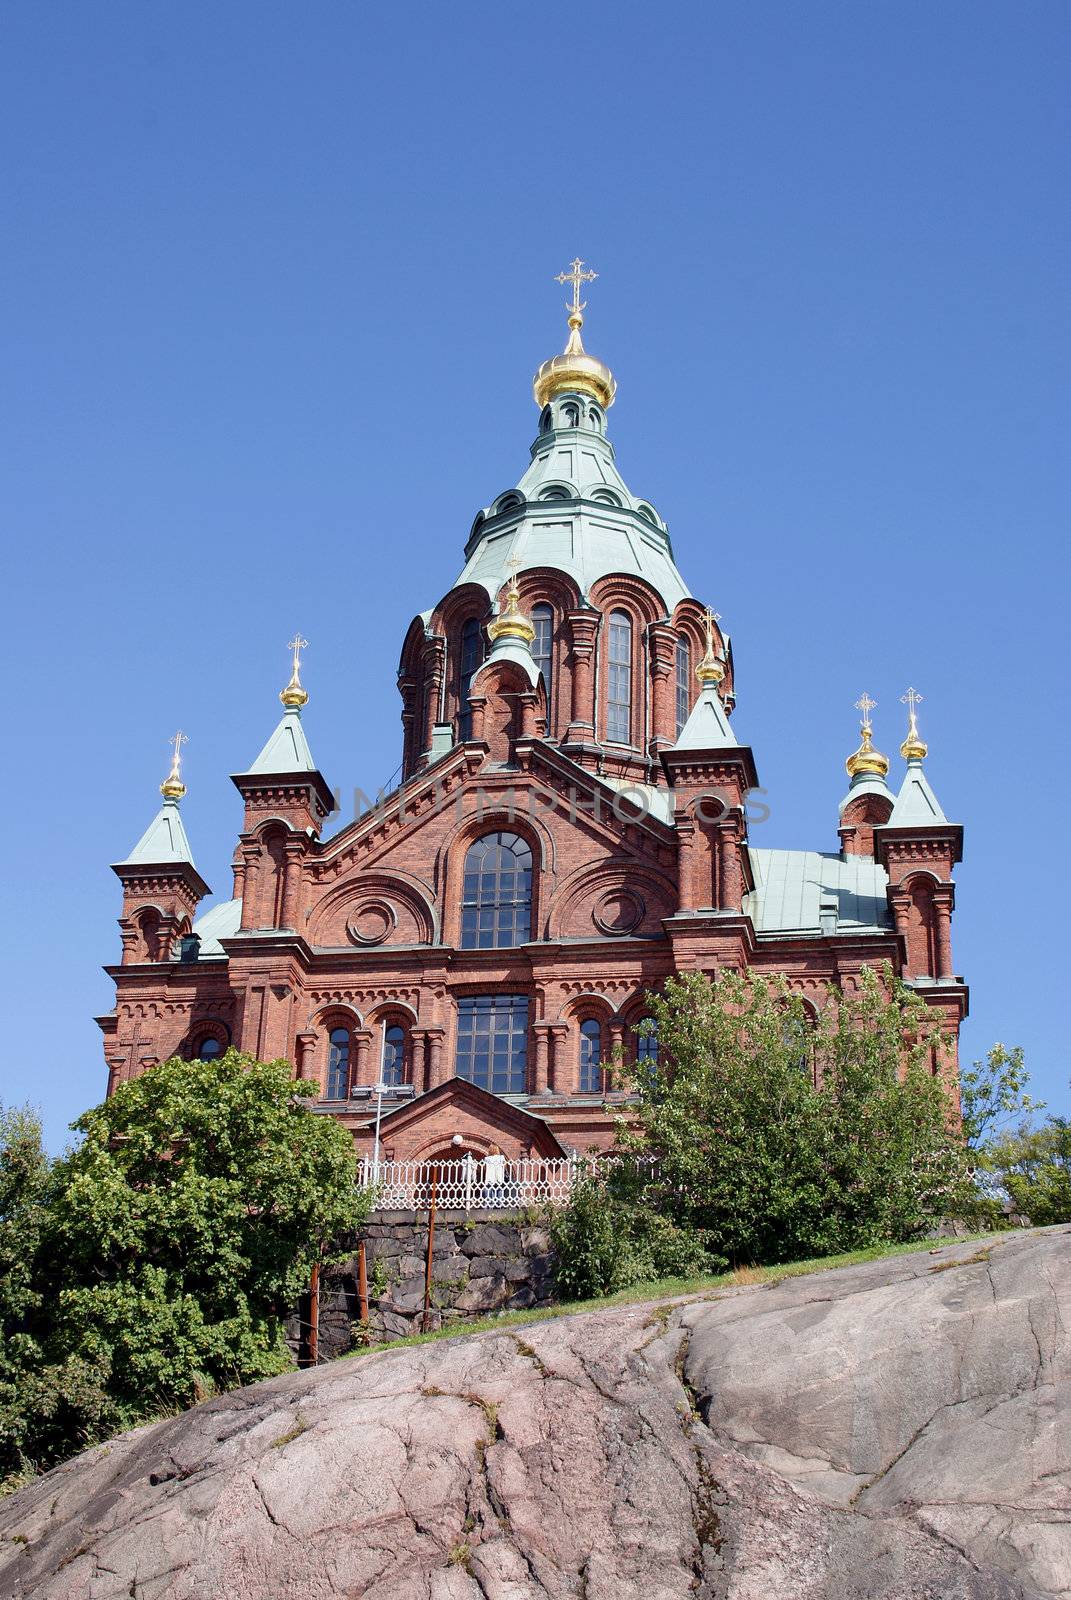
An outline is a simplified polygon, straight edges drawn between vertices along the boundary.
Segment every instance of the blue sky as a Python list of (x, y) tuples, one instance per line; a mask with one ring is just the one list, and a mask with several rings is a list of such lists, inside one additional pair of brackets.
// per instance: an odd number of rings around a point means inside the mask
[(565, 333), (556, 273), (578, 252), (597, 267), (584, 336), (619, 377), (611, 430), (625, 479), (667, 517), (684, 577), (733, 632), (741, 733), (753, 744), (772, 813), (756, 843), (832, 849), (858, 695), (873, 694), (877, 743), (897, 757), (906, 684), (921, 688), (930, 781), (967, 834), (953, 935), (956, 963), (973, 987), (965, 1058), (1000, 1040), (1025, 1045), (1037, 1093), (1071, 1110), (1063, 1007), (1068, 755), (1063, 700), (1067, 558), (1068, 9), (1065, 4), (920, 3), (476, 5), (86, 4), (8, 5), (0, 22), (2, 417), (0, 508), (6, 543), (5, 1098), (39, 1103), (53, 1147), (105, 1084), (96, 1014), (113, 1004), (102, 964), (118, 959), (119, 886), (107, 865), (125, 854), (154, 811), (174, 727), (187, 729), (185, 820), (202, 873), (224, 898), (241, 807), (227, 775), (247, 765), (274, 724), (293, 629), (308, 637), (309, 739), (331, 784), (373, 791), (399, 764), (398, 654), (408, 620), (453, 583), (473, 514), (521, 475), (535, 428), (529, 376)]

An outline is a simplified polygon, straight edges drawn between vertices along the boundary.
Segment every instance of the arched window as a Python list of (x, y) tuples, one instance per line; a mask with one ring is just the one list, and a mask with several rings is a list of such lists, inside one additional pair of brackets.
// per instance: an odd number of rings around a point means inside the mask
[(676, 653), (676, 730), (678, 737), (686, 724), (691, 710), (691, 670), (690, 665), (691, 655), (688, 639), (683, 637), (677, 640)]
[(537, 668), (543, 673), (546, 690), (549, 714), (552, 695), (552, 667), (553, 625), (554, 619), (552, 607), (548, 604), (538, 604), (532, 608), (531, 618), (535, 631), (535, 638), (531, 647), (531, 652)]
[(652, 1071), (658, 1064), (658, 1043), (657, 1028), (653, 1017), (644, 1017), (637, 1026), (636, 1057), (638, 1063), (645, 1063)]
[(381, 1082), (394, 1088), (405, 1082), (406, 1050), (406, 1037), (404, 1028), (398, 1024), (389, 1024), (384, 1031)]
[(196, 1058), (205, 1061), (215, 1059), (221, 1056), (223, 1052), (223, 1047), (219, 1039), (213, 1035), (207, 1035), (200, 1040), (195, 1053)]
[(597, 1019), (590, 1018), (581, 1023), (578, 1090), (581, 1094), (599, 1094), (602, 1089), (602, 1058), (601, 1025)]
[(483, 652), (482, 630), (478, 619), (470, 618), (463, 626), (461, 636), (459, 671), (459, 731), (462, 742), (470, 737), (472, 720), (469, 698), (472, 679), (481, 663)]
[(627, 744), (631, 742), (632, 649), (632, 624), (629, 615), (622, 611), (613, 611), (609, 617), (607, 738), (613, 742)]
[(351, 1052), (350, 1032), (345, 1028), (339, 1027), (330, 1031), (329, 1040), (327, 1093), (328, 1100), (343, 1100), (348, 1096)]
[(517, 834), (502, 832), (485, 836), (471, 845), (465, 860), (462, 901), (461, 947), (471, 949), (510, 947), (525, 943), (531, 937), (532, 854), (528, 843)]

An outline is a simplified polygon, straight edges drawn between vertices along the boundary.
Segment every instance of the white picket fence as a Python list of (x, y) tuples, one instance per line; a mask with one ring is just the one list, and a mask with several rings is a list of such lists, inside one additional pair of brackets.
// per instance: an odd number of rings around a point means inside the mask
[(425, 1210), (434, 1199), (439, 1208), (458, 1211), (511, 1210), (534, 1206), (565, 1204), (577, 1183), (588, 1177), (603, 1177), (616, 1162), (613, 1157), (581, 1156), (553, 1160), (531, 1159), (488, 1163), (470, 1156), (454, 1161), (431, 1163), (365, 1160), (360, 1167), (359, 1185), (376, 1190), (375, 1210)]

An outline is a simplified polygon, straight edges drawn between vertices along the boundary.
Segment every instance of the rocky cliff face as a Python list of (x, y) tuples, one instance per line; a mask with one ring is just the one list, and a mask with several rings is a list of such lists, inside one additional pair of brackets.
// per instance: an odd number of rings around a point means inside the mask
[(688, 1302), (625, 1307), (344, 1361), (237, 1392), (89, 1452), (0, 1504), (0, 1594), (27, 1600), (301, 1600), (373, 1594), (380, 1600), (671, 1600), (694, 1595), (703, 1600), (1004, 1600), (1071, 1595), (1071, 1228), (963, 1244), (757, 1288), (724, 1289)]

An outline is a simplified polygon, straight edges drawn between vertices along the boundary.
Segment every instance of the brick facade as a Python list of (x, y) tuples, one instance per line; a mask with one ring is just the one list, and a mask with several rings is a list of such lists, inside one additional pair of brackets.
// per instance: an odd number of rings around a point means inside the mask
[[(319, 772), (247, 773), (234, 778), (245, 809), (234, 857), (234, 904), (192, 921), (206, 888), (191, 864), (123, 863), (122, 964), (107, 969), (116, 982), (116, 1010), (101, 1020), (110, 1089), (160, 1060), (232, 1044), (263, 1058), (286, 1057), (308, 1094), (371, 1148), (373, 1103), (359, 1095), (381, 1075), (387, 1029), (401, 1029), (401, 1072), (415, 1099), (387, 1098), (381, 1134), (386, 1155), (425, 1159), (461, 1141), (479, 1155), (497, 1144), (508, 1156), (605, 1146), (613, 1139), (614, 1097), (581, 1082), (582, 1024), (596, 1021), (602, 1056), (635, 1051), (647, 993), (676, 971), (732, 967), (783, 973), (805, 998), (827, 981), (851, 988), (862, 966), (889, 961), (939, 1009), (954, 1049), (968, 994), (953, 971), (950, 938), (956, 829), (888, 827), (891, 802), (866, 795), (842, 809), (838, 853), (832, 817), (829, 859), (883, 869), (886, 904), (870, 924), (837, 916), (835, 896), (810, 925), (774, 927), (756, 909), (762, 890), (748, 836), (747, 796), (758, 780), (750, 748), (678, 749), (680, 681), (696, 689), (694, 670), (707, 645), (703, 605), (689, 596), (671, 603), (637, 572), (604, 573), (588, 584), (550, 561), (524, 564), (517, 581), (522, 613), (551, 609), (550, 675), (528, 672), (521, 652), (488, 655), (488, 627), (503, 608), (501, 587), (462, 582), (408, 629), (400, 660), (404, 781), (395, 795), (325, 839), (331, 792)], [(530, 938), (510, 948), (464, 948), (461, 933), (466, 855), (473, 842), (496, 830), (518, 836), (532, 851)], [(464, 1000), (498, 995), (527, 1000), (526, 1080), (505, 1096), (468, 1096), (455, 1076)], [(715, 624), (712, 641), (723, 671), (719, 691), (728, 713), (736, 703), (731, 646)], [(330, 1081), (331, 1031), (346, 1035), (345, 1084)], [(614, 675), (609, 633), (613, 616), (632, 653)], [(467, 686), (464, 679), (465, 627), (485, 661)], [(527, 513), (509, 502), (494, 514), (507, 523)]]

